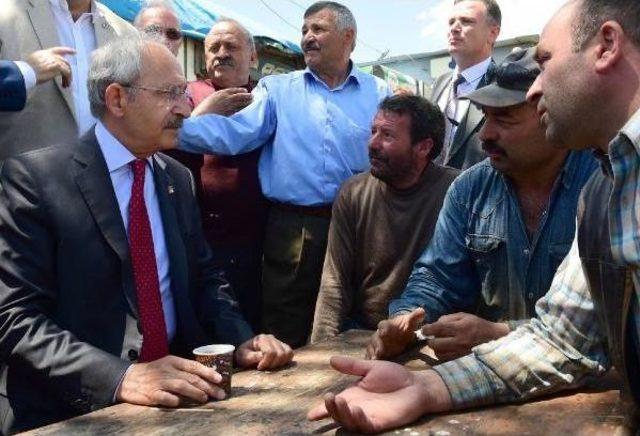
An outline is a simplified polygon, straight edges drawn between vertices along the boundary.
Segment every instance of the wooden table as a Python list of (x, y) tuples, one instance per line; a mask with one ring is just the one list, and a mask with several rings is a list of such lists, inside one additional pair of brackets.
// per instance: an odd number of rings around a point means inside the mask
[[(233, 396), (225, 401), (213, 402), (198, 408), (172, 410), (120, 404), (99, 411), (35, 430), (29, 433), (35, 435), (67, 434), (94, 435), (114, 434), (133, 435), (245, 435), (266, 434), (283, 435), (306, 434), (348, 434), (329, 421), (307, 422), (306, 414), (310, 407), (318, 403), (325, 392), (336, 392), (348, 386), (356, 378), (341, 375), (330, 369), (328, 363), (330, 356), (338, 354), (358, 357), (362, 355), (371, 332), (350, 331), (333, 340), (296, 351), (295, 361), (290, 367), (272, 372), (244, 371), (233, 375)], [(540, 434), (593, 435), (600, 434), (615, 435), (632, 434), (624, 425), (622, 407), (614, 379), (605, 377), (596, 381), (595, 388), (520, 405), (510, 405), (428, 417), (416, 423), (387, 433), (404, 436), (427, 435), (442, 436), (464, 434), (536, 435)], [(405, 357), (404, 362), (413, 369), (424, 366), (429, 357), (417, 352)]]

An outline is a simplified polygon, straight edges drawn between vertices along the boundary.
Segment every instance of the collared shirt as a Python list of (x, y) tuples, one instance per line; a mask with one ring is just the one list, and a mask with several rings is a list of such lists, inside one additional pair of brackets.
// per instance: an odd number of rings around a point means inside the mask
[(71, 85), (79, 135), (80, 137), (96, 123), (95, 117), (91, 114), (88, 95), (87, 81), (92, 51), (96, 49), (97, 45), (93, 22), (93, 16), (96, 12), (95, 2), (91, 0), (91, 13), (83, 13), (74, 23), (69, 9), (67, 0), (49, 0), (55, 21), (59, 40), (61, 45), (75, 49), (76, 55), (65, 56), (71, 67), (72, 77)]
[[(163, 309), (169, 342), (175, 336), (176, 328), (176, 318), (170, 279), (168, 253), (165, 240), (165, 235), (155, 185), (153, 171), (153, 159), (149, 156), (145, 172), (144, 197), (151, 228)], [(129, 204), (133, 182), (133, 172), (129, 164), (137, 158), (113, 136), (99, 120), (95, 129), (96, 137), (104, 156), (117, 200), (125, 229), (128, 229), (129, 213)]]
[(196, 153), (234, 155), (248, 152), (262, 146), (259, 164), (259, 175), (262, 191), (267, 198), (277, 202), (309, 206), (327, 205), (332, 203), (340, 186), (348, 178), (369, 168), (367, 145), (371, 124), (380, 101), (391, 92), (382, 80), (362, 72), (353, 66), (343, 84), (331, 89), (309, 69), (262, 78), (254, 90), (254, 101), (246, 108), (230, 117), (211, 114), (185, 120), (179, 135), (180, 149)]
[[(579, 383), (585, 376), (604, 372), (609, 363), (603, 335), (588, 287), (579, 252), (576, 238), (568, 255), (559, 268), (549, 291), (536, 305), (537, 318), (501, 339), (475, 347), (470, 355), (435, 367), (449, 389), (454, 407), (461, 408), (502, 401), (521, 400), (546, 392), (552, 392)], [(639, 247), (635, 244), (638, 238), (637, 211), (640, 189), (638, 182), (640, 167), (640, 109), (631, 118), (609, 145), (609, 155), (614, 181), (609, 203), (609, 223), (612, 255), (616, 259), (633, 266), (637, 265)], [(638, 308), (639, 274), (636, 268), (633, 277), (637, 298), (631, 303), (636, 326), (640, 325), (640, 312)]]
[[(452, 79), (447, 91), (443, 92), (438, 102), (439, 107), (443, 112), (447, 111), (447, 106), (453, 98), (457, 98), (457, 103), (455, 106), (455, 114), (446, 113), (446, 115), (451, 117), (460, 123), (469, 109), (470, 101), (465, 99), (460, 101), (460, 98), (466, 96), (475, 90), (487, 71), (492, 61), (491, 57), (488, 58), (464, 70), (460, 71), (457, 64), (452, 74)], [(458, 127), (447, 121), (445, 124), (445, 138), (449, 138), (444, 144), (450, 144), (455, 136), (457, 128)], [(453, 84), (459, 74), (466, 80), (457, 86), (457, 96), (454, 96)]]
[[(461, 311), (473, 313), (491, 321), (527, 320), (535, 315), (535, 304), (548, 290), (556, 270), (568, 252), (575, 232), (574, 222), (580, 191), (597, 165), (590, 152), (570, 152), (557, 178), (549, 200), (548, 209), (542, 213), (537, 231), (530, 241), (514, 187), (508, 178), (492, 167), (488, 159), (467, 170), (454, 181), (446, 197), (430, 244), (416, 263), (403, 294), (389, 305), (390, 316), (419, 307), (425, 308), (428, 322), (435, 322), (440, 316)], [(514, 329), (521, 322), (509, 322)]]

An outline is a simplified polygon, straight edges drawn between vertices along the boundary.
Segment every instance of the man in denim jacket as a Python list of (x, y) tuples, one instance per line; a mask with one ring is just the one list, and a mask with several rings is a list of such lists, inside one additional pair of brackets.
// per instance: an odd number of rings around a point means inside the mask
[(505, 335), (523, 321), (535, 316), (535, 302), (546, 293), (556, 270), (568, 251), (574, 236), (576, 208), (580, 191), (597, 165), (589, 152), (577, 152), (556, 148), (546, 140), (544, 127), (540, 126), (535, 106), (526, 102), (526, 92), (540, 72), (531, 50), (518, 50), (510, 54), (496, 71), (492, 84), (469, 95), (471, 101), (482, 108), (487, 120), (480, 133), (483, 148), (489, 158), (467, 170), (453, 182), (446, 196), (431, 243), (416, 263), (403, 294), (389, 304), (389, 320), (381, 322), (367, 349), (367, 356), (371, 358), (393, 357), (415, 341), (414, 331), (427, 321), (423, 331), (439, 359), (446, 360), (467, 354), (473, 346)]

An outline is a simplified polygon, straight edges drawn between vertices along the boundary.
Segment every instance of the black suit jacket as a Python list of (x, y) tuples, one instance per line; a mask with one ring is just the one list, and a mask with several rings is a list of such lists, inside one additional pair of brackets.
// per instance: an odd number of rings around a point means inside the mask
[[(454, 137), (448, 159), (444, 160), (444, 151), (433, 161), (440, 164), (464, 170), (485, 159), (486, 155), (482, 149), (481, 142), (478, 137), (478, 133), (484, 122), (484, 116), (481, 110), (473, 104), (470, 104), (468, 110), (461, 120)], [(447, 72), (436, 79), (433, 86), (432, 94), (430, 99), (432, 103), (437, 105), (443, 93), (449, 89), (452, 79), (453, 72)], [(477, 87), (480, 88), (487, 85), (489, 81), (486, 73), (481, 79)], [(492, 61), (488, 70), (495, 68), (495, 64)]]
[(0, 60), (0, 111), (19, 111), (24, 108), (26, 101), (26, 92), (24, 79), (19, 69), (14, 62), (8, 61)]
[[(92, 130), (76, 144), (51, 147), (27, 153), (5, 161), (0, 177), (0, 366), (0, 416), (4, 433), (39, 426), (108, 405), (127, 367), (137, 358), (142, 342), (137, 323), (137, 303), (127, 238), (106, 164)], [(239, 344), (253, 335), (230, 295), (230, 288), (220, 272), (212, 267), (211, 253), (202, 234), (191, 175), (186, 168), (167, 156), (156, 154), (154, 158), (154, 176), (170, 260), (171, 283), (177, 320), (177, 333), (171, 345), (173, 354), (186, 355), (196, 346), (213, 342)]]

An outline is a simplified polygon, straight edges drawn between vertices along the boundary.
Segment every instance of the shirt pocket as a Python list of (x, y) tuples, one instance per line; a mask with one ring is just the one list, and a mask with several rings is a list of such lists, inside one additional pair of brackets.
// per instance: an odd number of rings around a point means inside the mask
[(503, 318), (504, 309), (509, 307), (509, 291), (508, 260), (506, 254), (506, 245), (505, 240), (494, 235), (468, 234), (465, 241), (471, 259), (474, 264), (481, 289), (480, 296), (477, 306), (477, 315), (495, 322)]
[(554, 273), (562, 262), (568, 253), (572, 245), (572, 241), (560, 243), (549, 244), (549, 254), (552, 271)]
[(348, 136), (350, 148), (347, 152), (347, 158), (351, 172), (355, 175), (369, 169), (368, 144), (371, 134), (370, 129), (362, 128), (352, 121), (349, 121), (348, 126)]

